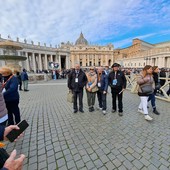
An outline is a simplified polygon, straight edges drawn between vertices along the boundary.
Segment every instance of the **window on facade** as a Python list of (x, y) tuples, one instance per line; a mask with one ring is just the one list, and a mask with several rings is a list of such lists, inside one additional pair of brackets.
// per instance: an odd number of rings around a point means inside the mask
[(92, 62), (90, 60), (89, 65), (90, 66), (92, 66)]
[(95, 62), (94, 65), (95, 67)]
[(145, 66), (145, 61), (143, 65)]
[(87, 62), (86, 65), (87, 66), (88, 66)]
[(80, 66), (82, 66), (82, 60), (80, 63)]

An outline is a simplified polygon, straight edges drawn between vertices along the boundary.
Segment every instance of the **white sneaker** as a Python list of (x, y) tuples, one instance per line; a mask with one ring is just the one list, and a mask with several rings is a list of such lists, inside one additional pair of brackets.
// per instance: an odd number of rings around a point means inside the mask
[(143, 110), (139, 108), (138, 107), (138, 112), (144, 114)]
[(153, 118), (152, 119), (149, 115), (145, 115), (145, 120), (151, 121)]
[(104, 116), (106, 113), (106, 111), (104, 109), (103, 112)]

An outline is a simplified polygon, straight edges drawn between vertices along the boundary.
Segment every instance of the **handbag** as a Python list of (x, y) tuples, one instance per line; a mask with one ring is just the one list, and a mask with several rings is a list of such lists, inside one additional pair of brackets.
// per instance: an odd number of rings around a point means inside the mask
[(69, 90), (69, 92), (67, 94), (67, 102), (73, 103), (74, 101), (74, 96), (71, 90)]
[(148, 95), (153, 93), (153, 89), (152, 85), (148, 84), (146, 85), (142, 85), (141, 88), (142, 93), (143, 93)]
[(91, 91), (94, 92), (96, 92), (100, 89), (96, 86), (94, 87), (93, 87)]

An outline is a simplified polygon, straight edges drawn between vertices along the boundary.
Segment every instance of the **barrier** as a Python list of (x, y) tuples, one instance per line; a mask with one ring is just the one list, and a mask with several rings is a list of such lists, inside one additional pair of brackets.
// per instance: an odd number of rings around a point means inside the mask
[(40, 73), (36, 74), (38, 73), (34, 74), (30, 73), (28, 75), (29, 79), (29, 83), (36, 83), (38, 81), (48, 81), (52, 79), (51, 76), (51, 74), (42, 74)]
[[(130, 75), (125, 75), (127, 82), (127, 88), (125, 88), (131, 91), (131, 93), (138, 93), (138, 89), (139, 85), (137, 83), (137, 79), (139, 76), (140, 75), (136, 75), (128, 76)], [(165, 78), (160, 77), (159, 79), (163, 79), (166, 80), (165, 84), (159, 89), (162, 91), (163, 95), (159, 96), (156, 96), (157, 99), (163, 100), (169, 102), (170, 102), (170, 96), (166, 95), (168, 94), (166, 93), (169, 88), (170, 84), (170, 78), (167, 77)]]

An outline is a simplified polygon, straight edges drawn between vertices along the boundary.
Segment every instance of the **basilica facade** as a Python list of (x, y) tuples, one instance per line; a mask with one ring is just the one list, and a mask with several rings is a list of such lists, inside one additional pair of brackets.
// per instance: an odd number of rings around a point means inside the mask
[[(149, 64), (153, 66), (156, 65), (162, 67), (170, 68), (170, 42), (164, 42), (156, 44), (151, 44), (147, 42), (143, 41), (139, 39), (133, 39), (132, 45), (126, 48), (114, 49), (114, 45), (110, 44), (104, 46), (98, 45), (92, 45), (87, 41), (82, 32), (74, 44), (69, 42), (63, 43), (56, 47), (49, 46), (49, 47), (45, 44), (39, 44), (41, 43), (35, 44), (32, 40), (29, 44), (26, 39), (22, 42), (17, 38), (14, 42), (24, 48), (20, 51), (18, 51), (18, 55), (26, 56), (27, 60), (25, 61), (21, 61), (20, 64), (22, 67), (27, 69), (27, 71), (36, 73), (38, 71), (54, 69), (50, 67), (49, 63), (58, 63), (58, 69), (60, 70), (74, 68), (75, 63), (79, 63), (82, 68), (87, 68), (92, 66), (96, 67), (101, 66), (107, 66), (111, 67), (111, 65), (115, 62), (119, 63), (122, 67), (127, 68), (143, 68), (144, 66)], [(5, 60), (0, 62), (0, 66), (5, 65)], [(6, 39), (2, 38), (0, 34), (0, 41), (6, 41)], [(0, 49), (0, 55), (4, 54), (3, 49)]]

